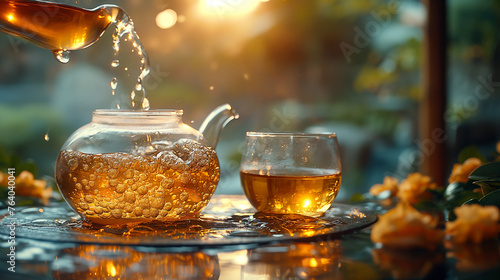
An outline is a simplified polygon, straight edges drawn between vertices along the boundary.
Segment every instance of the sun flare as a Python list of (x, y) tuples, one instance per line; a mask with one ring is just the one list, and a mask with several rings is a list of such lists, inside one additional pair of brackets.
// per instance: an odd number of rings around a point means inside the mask
[(238, 1), (230, 0), (200, 0), (199, 5), (199, 11), (201, 15), (208, 16), (213, 16), (221, 18), (242, 17), (248, 15), (254, 11), (262, 0), (242, 0)]

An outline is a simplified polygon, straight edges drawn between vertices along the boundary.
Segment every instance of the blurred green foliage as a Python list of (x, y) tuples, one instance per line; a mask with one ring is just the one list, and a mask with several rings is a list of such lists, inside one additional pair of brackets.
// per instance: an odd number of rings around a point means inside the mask
[(19, 156), (13, 154), (9, 154), (4, 151), (5, 150), (0, 149), (0, 171), (4, 173), (8, 173), (7, 172), (10, 168), (14, 168), (15, 170), (16, 175), (20, 173), (21, 171), (25, 170), (30, 171), (35, 177), (37, 174), (38, 170), (37, 166), (34, 161), (30, 160), (23, 161)]
[(500, 2), (493, 0), (474, 1), (462, 0), (456, 0), (452, 1), (448, 1), (449, 46), (450, 54), (452, 60), (464, 63), (469, 63), (475, 60), (490, 61), (494, 58), (494, 53), (498, 46), (498, 26), (500, 22)]
[(35, 176), (39, 170), (42, 175), (53, 174), (53, 166), (50, 165), (56, 158), (58, 152), (69, 133), (65, 130), (60, 117), (50, 106), (39, 104), (29, 104), (21, 106), (9, 106), (4, 104), (0, 104), (0, 129), (2, 137), (0, 137), (0, 168), (4, 169), (14, 167), (18, 173), (24, 170), (31, 171)]

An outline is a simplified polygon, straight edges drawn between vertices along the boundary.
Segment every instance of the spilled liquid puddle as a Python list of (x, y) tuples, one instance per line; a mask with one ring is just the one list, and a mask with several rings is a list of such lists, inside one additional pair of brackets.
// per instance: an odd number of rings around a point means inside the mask
[[(218, 208), (212, 202), (200, 218), (177, 221), (156, 222), (122, 225), (108, 225), (104, 226), (84, 221), (64, 204), (60, 203), (56, 206), (41, 208), (25, 208), (16, 213), (16, 233), (18, 237), (57, 242), (68, 242), (104, 244), (153, 246), (218, 246), (267, 243), (271, 242), (302, 239), (343, 233), (364, 227), (376, 221), (376, 215), (364, 213), (362, 208), (346, 205), (337, 205), (326, 213), (323, 218), (315, 218), (285, 215), (271, 216), (235, 208), (227, 208), (222, 215), (220, 210), (212, 211)], [(0, 215), (0, 225), (6, 225), (10, 222), (5, 210), (1, 210)], [(2, 226), (0, 230), (0, 234), (9, 235), (8, 226)]]
[(90, 234), (111, 234), (116, 236), (135, 237), (151, 236), (158, 237), (167, 237), (171, 239), (185, 239), (189, 240), (231, 237), (280, 237), (285, 235), (290, 236), (307, 237), (326, 233), (333, 227), (340, 225), (346, 225), (347, 223), (339, 219), (328, 220), (316, 219), (311, 219), (307, 217), (276, 217), (270, 218), (257, 215), (234, 215), (224, 220), (218, 220), (204, 217), (180, 221), (162, 222), (154, 222), (142, 223), (134, 225), (108, 225), (104, 226), (85, 221), (72, 225), (78, 231)]

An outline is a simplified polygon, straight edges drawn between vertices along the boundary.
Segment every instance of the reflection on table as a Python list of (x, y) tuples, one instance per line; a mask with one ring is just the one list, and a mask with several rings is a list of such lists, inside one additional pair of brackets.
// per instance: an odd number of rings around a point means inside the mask
[[(224, 280), (253, 279), (411, 279), (419, 278), (432, 279), (462, 279), (466, 278), (489, 279), (497, 279), (500, 274), (500, 246), (498, 241), (480, 245), (444, 246), (431, 251), (406, 250), (402, 251), (375, 246), (370, 239), (370, 227), (333, 235), (307, 236), (298, 239), (276, 240), (264, 243), (231, 244), (231, 246), (204, 246), (203, 242), (194, 246), (178, 243), (174, 246), (160, 246), (153, 244), (139, 246), (98, 244), (64, 240), (39, 240), (17, 236), (15, 247), (15, 274), (7, 270), (7, 266), (1, 266), (0, 279), (194, 279), (220, 279)], [(7, 264), (11, 250), (8, 235), (2, 234), (0, 238), (0, 262)], [(225, 209), (222, 202), (211, 209), (214, 217), (235, 209), (234, 205)], [(227, 236), (233, 240), (243, 240), (241, 236)], [(30, 215), (40, 211), (24, 211)], [(136, 237), (148, 239), (148, 234)], [(239, 205), (235, 197), (230, 201)], [(17, 227), (16, 232), (20, 235), (22, 231)], [(275, 232), (285, 233), (274, 228)], [(262, 224), (268, 226), (271, 222)], [(20, 222), (21, 211), (18, 216)], [(45, 223), (38, 225), (43, 227)]]
[(133, 248), (122, 246), (111, 246), (82, 245), (77, 247), (65, 249), (58, 255), (52, 265), (52, 276), (56, 279), (105, 279), (109, 278), (126, 279), (218, 279), (220, 274), (220, 268), (216, 255), (210, 255), (200, 252), (182, 253), (143, 252)]
[(271, 246), (250, 250), (248, 254), (248, 261), (246, 265), (242, 266), (241, 273), (241, 279), (331, 279), (338, 274), (340, 267), (341, 248), (339, 239), (330, 241), (307, 243), (295, 243)]
[(341, 248), (339, 240), (317, 242), (281, 244), (252, 249), (218, 253), (198, 252), (174, 253), (156, 252), (151, 248), (134, 248), (122, 246), (112, 246), (82, 245), (61, 250), (52, 263), (50, 270), (54, 279), (188, 279), (218, 279), (222, 276), (225, 278), (240, 279), (330, 279), (334, 276), (340, 276), (341, 268), (340, 260), (341, 256)]

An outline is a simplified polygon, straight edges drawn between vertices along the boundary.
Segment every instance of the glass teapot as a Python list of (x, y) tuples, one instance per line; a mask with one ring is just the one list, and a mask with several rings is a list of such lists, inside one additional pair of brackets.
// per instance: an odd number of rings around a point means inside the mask
[(231, 120), (239, 117), (228, 103), (215, 109), (205, 120), (198, 131), (182, 122), (183, 110), (155, 110), (141, 111), (119, 110), (95, 110), (91, 123), (80, 128), (72, 134), (63, 146), (57, 159), (55, 174), (58, 187), (64, 198), (73, 209), (87, 220), (99, 224), (117, 224), (194, 218), (205, 208), (215, 190), (219, 180), (219, 164), (215, 149), (221, 129)]

